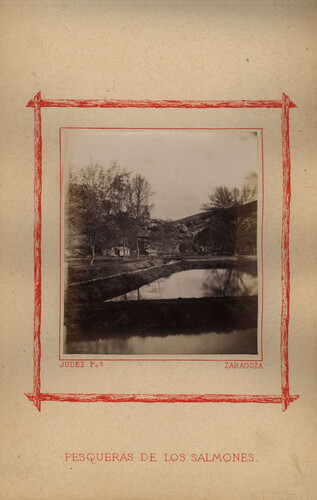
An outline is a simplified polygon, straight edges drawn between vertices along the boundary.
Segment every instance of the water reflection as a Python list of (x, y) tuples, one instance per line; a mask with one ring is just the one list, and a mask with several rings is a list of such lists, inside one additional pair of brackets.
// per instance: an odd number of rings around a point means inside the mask
[(234, 269), (194, 269), (175, 273), (167, 277), (156, 280), (137, 289), (113, 298), (109, 301), (124, 301), (147, 300), (186, 298), (216, 297), (253, 296), (258, 294), (258, 286), (257, 277), (249, 273)]
[(245, 272), (242, 272), (236, 269), (214, 269), (209, 271), (202, 285), (205, 293), (204, 296), (219, 297), (249, 296), (257, 295), (258, 289), (257, 277)]
[(156, 280), (139, 288), (104, 302), (89, 302), (77, 305), (70, 310), (65, 333), (66, 340), (65, 354), (138, 355), (253, 354), (257, 354), (257, 305), (258, 283), (255, 269), (226, 269), (193, 269), (178, 272)]
[(134, 336), (127, 338), (108, 338), (90, 341), (73, 341), (67, 344), (66, 354), (106, 354), (110, 355), (115, 354), (134, 355), (157, 354), (166, 355), (173, 354), (177, 355), (220, 354), (257, 354), (257, 328), (251, 328), (243, 330), (234, 330), (229, 333), (217, 333), (213, 332), (196, 335), (169, 335), (163, 338), (158, 336), (150, 336), (146, 337)]

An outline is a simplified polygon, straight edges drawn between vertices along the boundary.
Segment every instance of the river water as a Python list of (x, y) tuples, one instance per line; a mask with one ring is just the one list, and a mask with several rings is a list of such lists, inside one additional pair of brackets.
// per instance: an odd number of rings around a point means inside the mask
[(137, 289), (111, 299), (110, 301), (154, 300), (165, 299), (190, 298), (213, 297), (228, 297), (257, 295), (257, 277), (245, 272), (235, 269), (194, 269), (177, 272), (167, 277), (158, 279)]
[(250, 328), (242, 330), (234, 330), (224, 333), (213, 332), (189, 335), (169, 335), (165, 337), (161, 337), (157, 335), (144, 337), (138, 336), (134, 336), (127, 338), (105, 338), (89, 341), (90, 340), (74, 341), (70, 342), (67, 346), (67, 354), (97, 354), (116, 355), (120, 354), (127, 355), (186, 355), (213, 354), (257, 354), (257, 328)]
[[(233, 323), (228, 330), (228, 318), (224, 317), (223, 322), (224, 327), (219, 329), (219, 318), (216, 330), (210, 324), (210, 331), (192, 334), (183, 334), (175, 333), (162, 336), (158, 334), (135, 335), (127, 336), (101, 334), (99, 339), (87, 340), (87, 330), (83, 339), (78, 331), (78, 339), (66, 342), (65, 353), (70, 354), (145, 355), (188, 355), (211, 354), (257, 354), (257, 328), (253, 327), (240, 329)], [(175, 273), (167, 277), (161, 278), (128, 293), (110, 299), (110, 301), (161, 300), (167, 299), (213, 297), (231, 297), (258, 296), (258, 284), (256, 275), (235, 269), (195, 269)], [(257, 310), (255, 308), (254, 315), (256, 325)]]

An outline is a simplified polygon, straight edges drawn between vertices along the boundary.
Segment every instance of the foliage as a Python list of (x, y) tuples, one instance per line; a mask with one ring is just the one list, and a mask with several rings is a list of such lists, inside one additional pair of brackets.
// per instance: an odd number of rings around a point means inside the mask
[(256, 193), (256, 189), (250, 189), (250, 187), (245, 184), (241, 190), (234, 188), (230, 190), (226, 187), (217, 187), (213, 193), (209, 197), (209, 202), (203, 205), (203, 210), (208, 211), (214, 208), (222, 209), (226, 209), (240, 206), (244, 204), (253, 199)]
[[(255, 197), (256, 193), (256, 189), (251, 189), (245, 184), (241, 190), (234, 188), (230, 190), (226, 187), (217, 187), (214, 192), (209, 197), (209, 202), (203, 205), (203, 209), (208, 212), (211, 211), (211, 219), (213, 219), (213, 225), (209, 224), (211, 233), (216, 233), (218, 237), (223, 233), (223, 243), (228, 238), (230, 242), (231, 252), (237, 254), (237, 237), (243, 220), (240, 208)], [(215, 219), (212, 215), (212, 211), (216, 209), (219, 212), (216, 225), (215, 223)], [(223, 253), (224, 248), (221, 249)]]
[(145, 178), (140, 175), (136, 175), (132, 180), (128, 188), (128, 201), (130, 214), (131, 214), (134, 221), (135, 227), (135, 233), (136, 249), (137, 257), (138, 259), (140, 254), (139, 247), (139, 236), (141, 223), (143, 223), (150, 218), (150, 212), (153, 207), (150, 203), (150, 199), (153, 194), (151, 190), (151, 186)]
[(149, 240), (151, 245), (155, 248), (157, 248), (160, 253), (174, 253), (176, 248), (178, 248), (178, 232), (176, 227), (174, 223), (168, 220), (164, 221), (161, 220), (156, 222), (154, 226), (151, 229), (149, 236)]
[(151, 208), (149, 201), (152, 194), (149, 184), (140, 174), (131, 179), (131, 174), (123, 170), (114, 162), (110, 168), (106, 169), (97, 164), (92, 164), (82, 168), (78, 174), (70, 176), (66, 206), (66, 218), (70, 239), (75, 233), (83, 235), (87, 238), (91, 255), (91, 264), (93, 264), (97, 248), (109, 247), (113, 245), (122, 245), (126, 247), (134, 242), (138, 251), (138, 238), (140, 225), (145, 217), (149, 217)]

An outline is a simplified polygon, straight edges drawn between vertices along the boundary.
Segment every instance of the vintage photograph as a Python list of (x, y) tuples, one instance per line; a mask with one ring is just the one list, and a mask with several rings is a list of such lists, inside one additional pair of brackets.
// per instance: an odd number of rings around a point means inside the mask
[(244, 129), (66, 129), (62, 130), (62, 253), (62, 276), (64, 295), (62, 312), (63, 332), (63, 355), (257, 355), (259, 351), (258, 332), (258, 193), (259, 131)]

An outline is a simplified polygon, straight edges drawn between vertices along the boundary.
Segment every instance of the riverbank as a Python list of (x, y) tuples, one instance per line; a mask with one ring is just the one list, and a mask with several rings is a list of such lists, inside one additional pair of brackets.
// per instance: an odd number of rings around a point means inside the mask
[[(71, 307), (75, 304), (80, 303), (88, 303), (104, 301), (131, 291), (136, 289), (159, 278), (166, 277), (176, 272), (192, 269), (213, 269), (236, 268), (247, 271), (253, 275), (257, 275), (257, 265), (256, 258), (252, 258), (237, 256), (194, 257), (189, 257), (175, 259), (163, 264), (161, 259), (141, 261), (122, 262), (121, 273), (106, 276), (100, 275), (103, 271), (99, 269), (99, 277), (98, 273), (88, 280), (68, 284), (65, 293), (66, 295), (65, 308)], [(128, 272), (123, 272), (128, 264)]]
[(65, 264), (67, 271), (67, 280), (68, 284), (75, 284), (80, 282), (84, 282), (92, 280), (105, 278), (113, 275), (132, 272), (138, 270), (152, 268), (152, 267), (164, 264), (164, 259), (160, 258), (151, 259), (147, 257), (143, 257), (139, 259), (131, 258), (125, 258), (107, 257), (97, 256), (92, 267), (89, 263), (89, 259), (81, 258), (70, 258), (66, 259)]
[[(67, 327), (67, 342), (74, 340), (90, 340), (104, 338), (142, 336), (154, 335), (163, 337), (172, 334), (196, 334), (209, 332), (222, 333), (229, 333), (234, 330), (257, 329), (257, 295), (247, 297), (213, 297), (194, 299), (151, 300), (124, 302), (102, 302), (90, 304), (78, 304), (68, 309), (65, 315), (65, 323)], [(250, 348), (250, 353), (255, 350), (254, 344)]]

